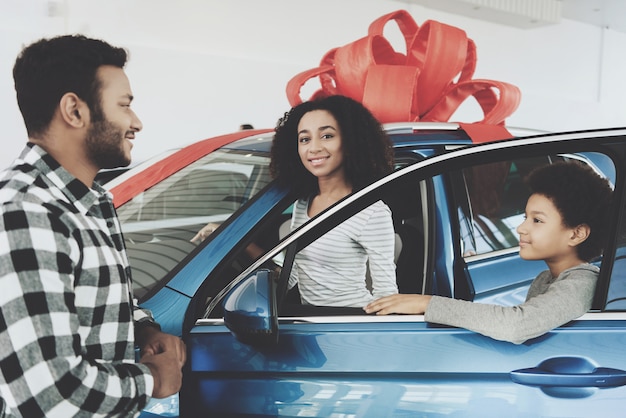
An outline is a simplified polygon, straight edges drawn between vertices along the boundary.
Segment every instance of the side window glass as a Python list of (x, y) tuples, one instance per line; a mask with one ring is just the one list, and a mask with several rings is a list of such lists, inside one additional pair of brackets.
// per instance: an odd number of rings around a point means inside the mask
[(595, 152), (587, 152), (579, 154), (557, 154), (474, 166), (464, 169), (461, 174), (464, 190), (458, 207), (462, 250), (465, 257), (518, 247), (517, 227), (523, 220), (525, 207), (529, 194), (524, 182), (525, 177), (535, 168), (559, 161), (575, 159), (589, 165), (609, 179), (613, 183), (615, 176), (615, 169), (612, 162), (608, 156)]
[(269, 169), (267, 168), (268, 160), (267, 156), (245, 156), (235, 152), (224, 152), (218, 151), (208, 155), (183, 169), (122, 205), (118, 209), (118, 216), (124, 225), (137, 222), (160, 221), (164, 225), (168, 223), (180, 223), (173, 220), (190, 220), (194, 217), (202, 217), (201, 222), (220, 221), (224, 220), (270, 181)]
[(470, 167), (463, 170), (462, 175), (468, 200), (459, 205), (459, 217), (463, 252), (464, 256), (478, 255), (500, 250), (504, 250), (518, 246), (517, 226), (523, 221), (524, 210), (529, 193), (524, 183), (524, 178), (535, 168), (563, 158), (562, 157), (548, 156), (507, 161)]
[(134, 295), (140, 299), (198, 245), (189, 241), (208, 222), (221, 223), (269, 183), (271, 179), (268, 166), (269, 158), (262, 154), (256, 155), (217, 150), (191, 164), (120, 206), (117, 210), (125, 237), (126, 246), (133, 277)]

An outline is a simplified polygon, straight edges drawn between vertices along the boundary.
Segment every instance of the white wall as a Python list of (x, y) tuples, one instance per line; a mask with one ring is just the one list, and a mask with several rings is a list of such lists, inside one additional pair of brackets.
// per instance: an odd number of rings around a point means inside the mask
[[(165, 149), (236, 130), (241, 123), (251, 123), (258, 127), (273, 127), (276, 121), (289, 107), (285, 93), (286, 82), (296, 73), (316, 66), (324, 53), (366, 35), (369, 24), (380, 15), (400, 9), (408, 10), (420, 26), (428, 18), (463, 28), (478, 46), (478, 64), (474, 77), (508, 81), (522, 90), (522, 101), (518, 110), (506, 121), (512, 126), (554, 131), (626, 125), (626, 77), (626, 34), (566, 20), (557, 25), (528, 30), (499, 25), (434, 10), (395, 0), (155, 0), (0, 0), (0, 124), (4, 134), (0, 167), (6, 166), (21, 149), (27, 137), (16, 103), (11, 71), (14, 60), (22, 46), (42, 37), (80, 32), (130, 49), (131, 57), (127, 70), (136, 99), (133, 105), (145, 126), (135, 143), (134, 160), (140, 161)], [(476, 106), (468, 102), (453, 116), (452, 120), (473, 121), (479, 118)], [(390, 23), (384, 32), (400, 50), (398, 29)], [(309, 84), (304, 91), (309, 93), (317, 86)]]

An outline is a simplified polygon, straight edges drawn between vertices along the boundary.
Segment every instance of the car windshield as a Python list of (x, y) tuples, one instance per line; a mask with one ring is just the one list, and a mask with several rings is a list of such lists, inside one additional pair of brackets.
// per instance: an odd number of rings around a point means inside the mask
[(153, 287), (187, 255), (197, 245), (189, 241), (207, 222), (222, 223), (238, 209), (272, 180), (269, 171), (269, 157), (266, 153), (221, 149), (209, 154), (177, 172), (122, 205), (117, 209), (124, 233), (132, 273), (135, 297), (140, 298)]

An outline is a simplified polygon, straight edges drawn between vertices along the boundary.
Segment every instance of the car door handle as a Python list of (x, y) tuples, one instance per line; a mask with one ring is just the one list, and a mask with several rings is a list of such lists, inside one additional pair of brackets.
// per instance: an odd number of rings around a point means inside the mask
[(515, 370), (509, 373), (513, 382), (524, 385), (534, 386), (579, 387), (597, 387), (601, 388), (616, 387), (626, 385), (626, 371), (612, 368), (599, 367), (591, 360), (581, 357), (556, 357), (542, 361), (538, 366), (534, 367)]

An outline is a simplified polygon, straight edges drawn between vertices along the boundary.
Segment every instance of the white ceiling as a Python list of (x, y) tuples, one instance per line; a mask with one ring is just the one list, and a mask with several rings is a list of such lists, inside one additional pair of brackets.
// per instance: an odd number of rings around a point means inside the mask
[(595, 26), (604, 27), (626, 33), (626, 1), (622, 0), (562, 0), (562, 17), (568, 19), (579, 21), (595, 25)]
[(626, 33), (626, 0), (403, 0), (410, 3), (414, 3), (431, 8), (506, 25), (527, 29), (549, 25), (557, 24), (563, 19), (573, 20)]

